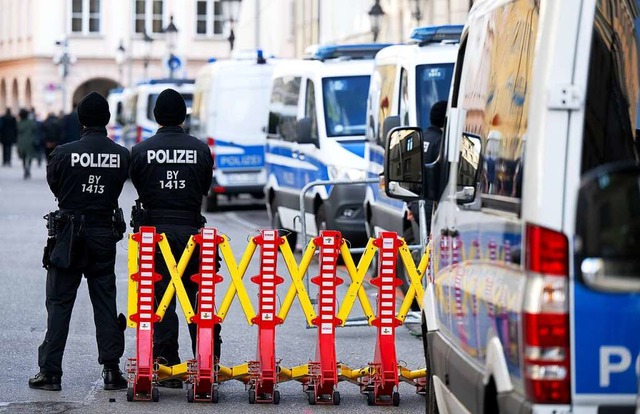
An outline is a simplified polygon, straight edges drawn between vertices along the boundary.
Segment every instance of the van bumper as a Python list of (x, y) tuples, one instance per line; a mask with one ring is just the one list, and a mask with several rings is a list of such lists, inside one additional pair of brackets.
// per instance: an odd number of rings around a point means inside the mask
[(348, 240), (353, 247), (361, 247), (365, 245), (367, 241), (363, 203), (366, 191), (366, 185), (362, 184), (355, 185), (337, 185), (332, 188), (331, 193), (325, 202), (327, 217), (327, 224), (330, 229), (335, 229), (341, 232), (343, 238)]
[(225, 195), (229, 195), (250, 194), (255, 196), (264, 197), (264, 185), (248, 184), (250, 185), (242, 185), (224, 186), (220, 185), (214, 177), (212, 181), (211, 187), (209, 192), (209, 196), (218, 195), (218, 194)]

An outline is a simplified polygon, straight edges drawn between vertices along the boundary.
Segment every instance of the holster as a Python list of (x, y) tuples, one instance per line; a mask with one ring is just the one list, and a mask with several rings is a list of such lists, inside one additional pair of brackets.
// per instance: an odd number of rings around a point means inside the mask
[(45, 249), (49, 251), (49, 258), (47, 266), (52, 265), (61, 269), (68, 269), (72, 267), (81, 267), (87, 264), (87, 257), (84, 253), (84, 245), (83, 241), (84, 235), (83, 215), (79, 214), (72, 214), (55, 212), (57, 217), (54, 221), (55, 235), (52, 242), (50, 236)]
[(112, 218), (112, 225), (115, 237), (118, 241), (123, 239), (126, 230), (126, 223), (123, 212), (122, 208), (117, 208), (114, 212)]

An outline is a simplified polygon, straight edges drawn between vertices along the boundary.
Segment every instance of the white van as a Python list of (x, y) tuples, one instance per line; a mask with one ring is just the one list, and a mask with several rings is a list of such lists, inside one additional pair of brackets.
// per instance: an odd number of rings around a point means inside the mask
[[(413, 31), (410, 44), (388, 46), (377, 53), (367, 101), (367, 115), (368, 125), (366, 137), (365, 158), (369, 164), (369, 178), (376, 178), (383, 171), (385, 140), (388, 130), (399, 125), (408, 126), (418, 126), (425, 131), (430, 125), (430, 109), (437, 101), (447, 101), (453, 73), (453, 66), (457, 56), (458, 44), (463, 26), (423, 26)], [(393, 231), (406, 236), (411, 235), (411, 225), (406, 215), (406, 203), (388, 197), (378, 184), (370, 184), (365, 195), (364, 210), (368, 237), (376, 237), (383, 231)]]
[(192, 105), (194, 80), (186, 79), (154, 79), (141, 83), (131, 88), (130, 93), (125, 94), (124, 101), (124, 113), (125, 121), (122, 134), (124, 146), (130, 148), (134, 145), (145, 140), (155, 134), (159, 126), (155, 120), (153, 112), (157, 98), (162, 91), (168, 88), (174, 89), (182, 95), (185, 101), (187, 108), (187, 118), (184, 125), (187, 130), (189, 129), (189, 121)]
[(422, 165), (421, 130), (404, 126), (390, 131), (385, 172), (388, 195), (408, 200), (422, 197), (439, 202), (432, 219), (432, 251), (429, 283), (423, 302), (424, 340), (428, 377), (427, 412), (470, 413), (638, 413), (638, 375), (640, 360), (640, 185), (639, 100), (640, 96), (639, 27), (640, 6), (637, 0), (479, 0), (474, 2), (462, 37), (449, 103), (446, 133), (438, 161)]
[[(266, 156), (267, 179), (265, 194), (273, 227), (290, 230), (289, 241), (295, 246), (296, 232), (301, 232), (299, 194), (304, 185), (317, 180), (361, 180), (366, 178), (367, 163), (363, 156), (366, 124), (366, 103), (375, 52), (388, 45), (379, 44), (361, 45), (321, 46), (312, 51), (308, 59), (288, 62), (277, 66), (274, 72), (268, 118)], [(366, 186), (358, 185), (329, 185), (312, 187), (305, 195), (306, 228), (308, 234), (314, 235), (323, 228), (339, 230), (344, 238), (357, 245), (366, 241), (362, 204)]]
[(247, 194), (263, 199), (266, 179), (264, 160), (265, 133), (263, 127), (268, 108), (271, 80), (274, 64), (263, 58), (262, 51), (258, 51), (257, 56), (250, 59), (217, 61), (208, 64), (196, 75), (190, 133), (207, 143), (210, 147), (214, 158), (214, 169), (211, 189), (207, 198), (206, 211), (215, 211), (218, 206), (218, 196), (232, 197)]

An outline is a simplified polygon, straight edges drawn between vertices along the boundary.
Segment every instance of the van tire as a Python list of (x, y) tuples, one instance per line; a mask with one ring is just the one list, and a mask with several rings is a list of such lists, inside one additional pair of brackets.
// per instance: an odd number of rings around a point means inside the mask
[(284, 236), (287, 240), (290, 246), (292, 251), (295, 251), (296, 247), (297, 239), (297, 232), (288, 230), (283, 228), (276, 205), (271, 205), (272, 212), (271, 217), (272, 215), (272, 229), (281, 230)]
[(218, 195), (215, 194), (207, 196), (206, 201), (206, 212), (217, 212), (218, 210), (218, 203), (217, 196)]
[(422, 314), (422, 337), (425, 357), (427, 374), (426, 397), (427, 397), (426, 406), (426, 414), (439, 414), (439, 411), (436, 398), (433, 377), (432, 366), (428, 350), (427, 337), (427, 329), (425, 316), (426, 315)]

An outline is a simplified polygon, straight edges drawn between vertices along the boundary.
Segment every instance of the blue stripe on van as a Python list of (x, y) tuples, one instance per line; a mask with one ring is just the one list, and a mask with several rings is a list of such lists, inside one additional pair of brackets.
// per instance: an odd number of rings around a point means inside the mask
[(594, 291), (576, 280), (574, 286), (575, 352), (575, 389), (577, 394), (619, 394), (635, 395), (638, 390), (638, 378), (635, 371), (640, 365), (640, 294), (624, 293), (611, 293)]
[(362, 158), (364, 158), (365, 146), (364, 142), (343, 142), (345, 141), (341, 142), (340, 143), (345, 149)]
[(248, 145), (244, 146), (229, 142), (216, 140), (215, 145), (218, 147), (230, 147), (240, 149), (243, 153), (231, 154), (216, 154), (216, 168), (223, 170), (242, 169), (252, 169), (263, 168), (265, 164), (264, 155), (264, 145)]

